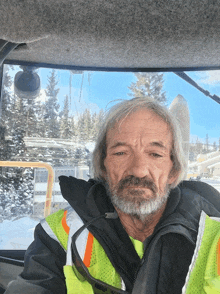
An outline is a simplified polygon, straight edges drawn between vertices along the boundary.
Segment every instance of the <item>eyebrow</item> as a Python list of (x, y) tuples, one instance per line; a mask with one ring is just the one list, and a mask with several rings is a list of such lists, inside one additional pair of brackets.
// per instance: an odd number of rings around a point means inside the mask
[[(167, 147), (164, 146), (163, 142), (159, 141), (154, 141), (156, 142), (152, 142), (151, 141), (150, 146), (155, 146), (161, 148), (165, 150), (167, 150)], [(118, 148), (117, 147), (121, 146), (125, 146), (128, 144), (124, 142), (119, 142), (121, 141), (117, 142), (112, 146), (111, 145), (110, 149)]]
[(123, 146), (128, 145), (124, 142), (117, 142), (112, 146), (109, 148), (112, 149), (116, 148), (120, 146)]
[(164, 146), (163, 142), (159, 141), (155, 141), (157, 142), (152, 142), (151, 141), (150, 146), (154, 146), (159, 147), (165, 150), (167, 150), (167, 148), (168, 147)]

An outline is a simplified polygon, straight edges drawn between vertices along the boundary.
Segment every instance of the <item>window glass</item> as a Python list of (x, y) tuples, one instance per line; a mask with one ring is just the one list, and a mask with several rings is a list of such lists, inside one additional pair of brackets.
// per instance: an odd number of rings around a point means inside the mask
[[(68, 205), (60, 193), (58, 176), (63, 175), (72, 176), (86, 180), (92, 177), (91, 164), (91, 157), (99, 130), (105, 113), (112, 105), (124, 99), (130, 99), (137, 96), (151, 95), (161, 103), (169, 106), (179, 94), (187, 101), (190, 115), (190, 133), (188, 171), (187, 178), (191, 180), (202, 180), (212, 185), (220, 191), (220, 136), (219, 117), (220, 105), (205, 95), (173, 73), (157, 73), (101, 72), (63, 70), (12, 65), (4, 65), (4, 71), (0, 110), (0, 161), (32, 162), (47, 163), (51, 165), (55, 174), (52, 194), (51, 213)], [(45, 167), (40, 165), (36, 167), (0, 167), (0, 249), (26, 249), (33, 239), (33, 232), (36, 225), (44, 216), (48, 172)], [(200, 85), (212, 94), (218, 94), (220, 89), (219, 82), (220, 76), (219, 71), (193, 72), (186, 73)]]

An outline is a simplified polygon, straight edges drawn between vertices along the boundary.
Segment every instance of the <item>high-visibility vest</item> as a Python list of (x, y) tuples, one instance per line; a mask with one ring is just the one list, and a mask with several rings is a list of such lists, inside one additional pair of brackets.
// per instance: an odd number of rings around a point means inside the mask
[[(92, 294), (94, 293), (91, 285), (77, 270), (73, 264), (72, 260), (71, 241), (73, 234), (84, 225), (81, 219), (71, 206), (66, 209), (56, 212), (50, 215), (45, 219), (40, 222), (43, 228), (49, 236), (60, 244), (66, 252), (66, 264), (63, 269), (66, 281), (67, 294), (76, 294), (83, 293)], [(100, 280), (119, 289), (126, 290), (124, 282), (113, 266), (101, 245), (86, 228), (79, 236), (76, 241), (76, 247), (81, 258), (88, 269), (89, 273), (96, 279)]]
[(211, 218), (202, 211), (200, 219), (196, 246), (189, 270), (186, 278), (186, 282), (183, 288), (182, 294), (220, 294), (220, 218), (212, 217)]
[[(220, 218), (209, 217), (202, 211), (200, 219), (196, 246), (183, 289), (181, 294), (220, 294)], [(90, 294), (94, 294), (91, 284), (84, 279), (79, 273), (74, 266), (72, 262), (71, 241), (73, 235), (79, 228), (83, 226), (83, 222), (76, 212), (70, 206), (65, 210), (61, 210), (49, 216), (40, 223), (49, 236), (58, 242), (66, 252), (66, 264), (63, 269), (66, 280), (67, 294), (85, 293)], [(86, 228), (80, 235), (76, 241), (77, 249), (81, 258), (93, 277), (117, 288), (125, 290), (125, 285), (121, 277), (115, 270), (101, 245)], [(140, 258), (142, 254), (142, 248), (139, 247), (141, 253)], [(134, 241), (131, 239), (136, 248)]]

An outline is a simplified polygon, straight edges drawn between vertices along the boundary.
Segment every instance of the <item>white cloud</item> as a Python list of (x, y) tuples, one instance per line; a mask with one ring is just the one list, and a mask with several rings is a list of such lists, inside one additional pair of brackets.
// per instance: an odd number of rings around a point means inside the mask
[(201, 83), (199, 84), (215, 85), (220, 84), (220, 71), (218, 70), (212, 70), (214, 71), (199, 72), (197, 75), (199, 78), (197, 82)]

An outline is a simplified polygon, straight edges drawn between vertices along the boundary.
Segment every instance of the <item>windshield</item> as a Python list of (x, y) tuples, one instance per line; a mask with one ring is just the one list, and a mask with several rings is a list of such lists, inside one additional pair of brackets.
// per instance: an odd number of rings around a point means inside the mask
[[(58, 179), (60, 175), (72, 176), (86, 180), (92, 177), (91, 162), (91, 157), (104, 115), (112, 105), (122, 100), (140, 96), (150, 95), (168, 107), (179, 94), (187, 101), (190, 118), (190, 131), (187, 179), (205, 181), (220, 191), (220, 135), (219, 118), (220, 106), (215, 102), (173, 73), (162, 73), (102, 72), (63, 70), (12, 65), (4, 65), (3, 82), (0, 109), (0, 129), (1, 143), (0, 161), (6, 161), (47, 163), (52, 166), (54, 172), (52, 198), (50, 209), (50, 213), (67, 206), (67, 202), (63, 198), (60, 191)], [(27, 167), (0, 166), (0, 249), (26, 249), (33, 239), (33, 231), (36, 224), (44, 217), (48, 175), (48, 169), (42, 163), (37, 166)], [(220, 91), (220, 71), (187, 72), (193, 80), (212, 94), (218, 95)]]

